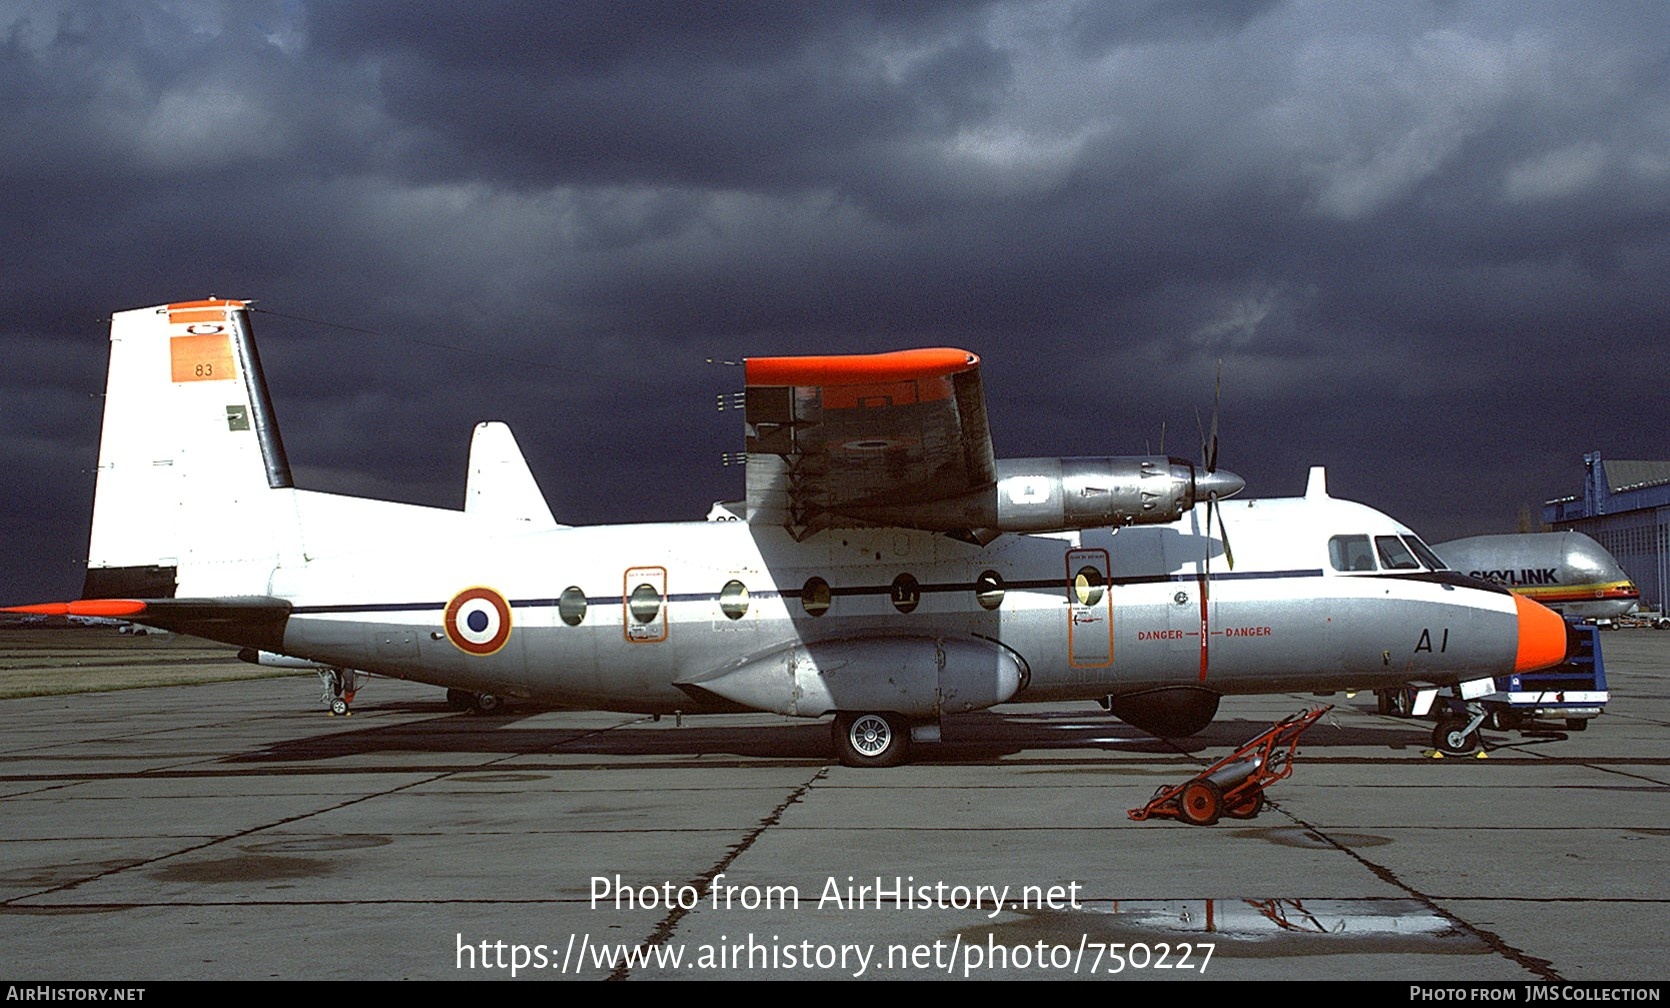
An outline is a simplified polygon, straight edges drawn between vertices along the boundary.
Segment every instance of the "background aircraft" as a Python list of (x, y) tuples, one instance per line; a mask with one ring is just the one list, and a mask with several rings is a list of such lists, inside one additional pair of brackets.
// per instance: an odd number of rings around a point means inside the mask
[(1575, 531), (1486, 535), (1459, 539), (1435, 545), (1434, 550), (1454, 569), (1502, 585), (1515, 593), (1533, 599), (1571, 619), (1614, 619), (1633, 611), (1639, 602), (1640, 592), (1614, 557), (1591, 537)]
[(351, 497), (295, 488), (243, 301), (212, 299), (116, 313), (83, 599), (9, 610), (124, 619), (242, 646), (255, 656), (424, 681), (461, 694), (646, 713), (756, 711), (833, 720), (833, 742), (842, 762), (861, 767), (901, 763), (914, 742), (938, 739), (944, 718), (1010, 701), (1099, 701), (1116, 716), (1157, 735), (1191, 734), (1209, 724), (1223, 695), (1363, 689), (1415, 681), (1447, 686), (1555, 664), (1566, 654), (1565, 624), (1539, 603), (1447, 569), (1412, 531), (1369, 507), (1330, 497), (1319, 469), (1302, 498), (1229, 500), (1243, 481), (1217, 467), (1215, 430), (1198, 465), (1169, 456), (995, 459), (976, 356), (948, 348), (859, 356), (750, 358), (745, 365), (746, 499), (716, 506), (706, 521), (571, 528), (555, 522), (507, 428), (490, 422), (476, 427), (462, 511)]

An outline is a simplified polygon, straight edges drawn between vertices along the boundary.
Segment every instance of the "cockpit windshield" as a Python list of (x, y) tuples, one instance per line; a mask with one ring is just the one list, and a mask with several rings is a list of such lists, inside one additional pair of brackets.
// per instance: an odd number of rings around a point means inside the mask
[(1375, 536), (1376, 549), (1383, 569), (1396, 570), (1419, 569), (1420, 563), (1399, 536), (1393, 535)]
[(1428, 569), (1433, 570), (1446, 570), (1448, 566), (1418, 537), (1412, 534), (1386, 534), (1382, 535), (1336, 535), (1329, 539), (1330, 563), (1335, 570), (1345, 572), (1399, 571)]
[(1435, 570), (1444, 570), (1449, 569), (1447, 564), (1417, 536), (1412, 534), (1402, 535), (1403, 540), (1426, 567)]

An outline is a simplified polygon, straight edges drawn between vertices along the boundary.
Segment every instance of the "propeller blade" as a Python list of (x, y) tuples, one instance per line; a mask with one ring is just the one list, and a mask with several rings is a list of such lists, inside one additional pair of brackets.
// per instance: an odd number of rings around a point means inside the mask
[(1205, 454), (1203, 459), (1208, 473), (1214, 472), (1217, 467), (1219, 410), (1221, 390), (1222, 368), (1222, 358), (1218, 362), (1217, 374), (1215, 384), (1209, 452)]
[(1195, 411), (1195, 416), (1197, 423), (1197, 430), (1200, 438), (1202, 466), (1205, 466), (1208, 447), (1206, 436), (1199, 413), (1198, 408)]
[(1210, 546), (1213, 516), (1212, 498), (1208, 497), (1208, 502), (1205, 535), (1203, 541), (1203, 554), (1202, 577), (1200, 588), (1203, 606), (1209, 599), (1209, 595), (1211, 580), (1210, 572), (1212, 553)]
[[(1219, 536), (1222, 542), (1227, 564), (1230, 569), (1234, 570), (1234, 561), (1227, 530), (1227, 525), (1220, 516), (1218, 521), (1219, 527)], [(1215, 494), (1211, 499), (1210, 509), (1216, 511), (1217, 505), (1217, 498)]]

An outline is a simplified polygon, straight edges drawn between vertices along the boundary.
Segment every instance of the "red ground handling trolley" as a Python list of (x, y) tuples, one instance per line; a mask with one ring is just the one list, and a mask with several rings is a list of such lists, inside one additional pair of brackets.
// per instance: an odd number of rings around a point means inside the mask
[(1252, 819), (1262, 811), (1265, 802), (1264, 791), (1270, 784), (1290, 776), (1299, 736), (1333, 706), (1327, 705), (1284, 719), (1181, 785), (1161, 786), (1147, 804), (1128, 813), (1133, 820), (1142, 821), (1152, 817), (1176, 818), (1193, 825), (1212, 825), (1222, 816), (1239, 819)]

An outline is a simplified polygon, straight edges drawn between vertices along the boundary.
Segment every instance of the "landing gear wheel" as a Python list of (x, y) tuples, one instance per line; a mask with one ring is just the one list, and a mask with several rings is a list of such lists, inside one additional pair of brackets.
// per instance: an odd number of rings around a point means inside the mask
[(1573, 732), (1580, 732), (1586, 730), (1588, 726), (1588, 720), (1583, 718), (1567, 718), (1565, 723), (1567, 730)]
[(1224, 803), (1223, 814), (1233, 819), (1255, 819), (1265, 806), (1265, 798), (1262, 790), (1257, 790), (1237, 796), (1233, 799), (1226, 799)]
[(1452, 755), (1465, 755), (1473, 751), (1479, 744), (1479, 737), (1476, 730), (1471, 732), (1465, 731), (1468, 721), (1454, 718), (1446, 718), (1440, 720), (1433, 730), (1433, 746), (1441, 752)]
[(1208, 780), (1193, 780), (1184, 786), (1179, 796), (1179, 815), (1184, 821), (1194, 825), (1211, 825), (1217, 822), (1223, 809), (1222, 793), (1218, 785)]
[(446, 694), (446, 701), (449, 707), (458, 710), (468, 710), (474, 707), (474, 694), (468, 691), (459, 689), (447, 689)]
[(473, 695), (470, 702), (472, 711), (482, 714), (492, 714), (502, 710), (504, 703), (502, 698), (496, 694), (486, 693), (478, 693)]
[(838, 759), (843, 765), (862, 768), (895, 766), (905, 762), (910, 746), (909, 726), (900, 715), (892, 713), (842, 713), (837, 714), (832, 727), (834, 745)]
[(349, 712), (349, 707), (346, 701), (340, 697), (332, 698), (330, 705), (331, 714), (337, 716), (346, 716)]

